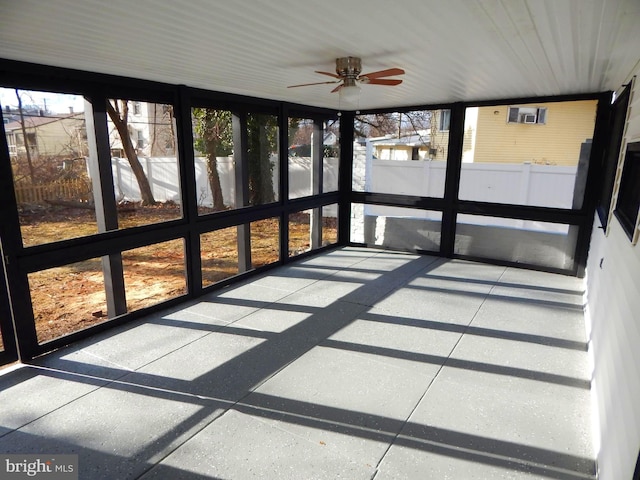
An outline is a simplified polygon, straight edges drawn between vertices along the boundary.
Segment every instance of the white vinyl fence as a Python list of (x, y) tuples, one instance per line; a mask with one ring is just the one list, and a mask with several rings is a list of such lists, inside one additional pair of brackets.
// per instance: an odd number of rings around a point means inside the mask
[[(180, 204), (179, 177), (178, 165), (175, 157), (155, 158), (139, 158), (148, 179), (155, 199), (160, 202), (173, 201)], [(112, 158), (112, 164), (116, 197), (118, 201), (139, 201), (141, 197), (138, 185), (127, 158)], [(311, 159), (307, 157), (289, 157), (289, 184), (290, 198), (296, 198), (311, 195)], [(224, 202), (227, 206), (234, 206), (235, 200), (235, 169), (233, 157), (217, 157), (217, 165)], [(198, 206), (213, 206), (213, 201), (208, 179), (205, 157), (195, 157), (195, 169), (197, 200)], [(323, 165), (323, 192), (336, 191), (338, 186), (338, 168), (339, 160), (335, 158), (325, 158)], [(277, 188), (279, 176), (277, 158), (273, 157), (273, 184)]]
[[(574, 187), (577, 167), (544, 165), (518, 164), (463, 163), (461, 171), (459, 198), (465, 200), (562, 208), (572, 208)], [(442, 199), (444, 192), (446, 161), (387, 161), (374, 159), (371, 166), (370, 191), (385, 193), (436, 197)], [(566, 233), (568, 227), (564, 225), (543, 224), (539, 222), (510, 219), (488, 219), (484, 217), (465, 215), (459, 215), (458, 220), (463, 223), (492, 225), (539, 231), (551, 231), (559, 233)], [(439, 220), (441, 213), (373, 205), (365, 205), (364, 215), (376, 216), (407, 217), (407, 212), (411, 212), (412, 218)]]
[[(571, 208), (577, 167), (524, 164), (463, 163), (461, 172), (460, 199), (548, 207)], [(354, 186), (355, 190), (395, 194), (426, 196), (441, 198), (444, 194), (446, 161), (394, 161), (371, 159), (357, 153), (354, 169)], [(140, 158), (156, 200), (180, 202), (178, 163), (176, 158)], [(307, 157), (291, 157), (288, 164), (290, 199), (310, 195), (312, 182), (311, 159)], [(140, 197), (139, 188), (127, 160), (122, 158), (113, 158), (113, 170), (116, 197), (120, 201), (138, 201)], [(510, 219), (489, 219), (479, 216), (459, 215), (459, 221), (472, 224), (485, 224), (539, 231), (566, 233), (567, 226)], [(441, 213), (385, 206), (365, 205), (364, 216), (410, 217), (440, 221)], [(219, 157), (217, 161), (224, 203), (233, 207), (235, 197), (234, 162), (232, 157)], [(212, 206), (212, 198), (207, 176), (206, 161), (205, 157), (196, 157), (195, 164), (197, 203), (202, 206)], [(323, 166), (323, 191), (336, 191), (338, 184), (338, 159), (325, 159)], [(273, 175), (274, 185), (278, 185), (279, 171), (274, 167)], [(336, 215), (333, 209), (323, 215)], [(274, 156), (274, 166), (278, 164)]]

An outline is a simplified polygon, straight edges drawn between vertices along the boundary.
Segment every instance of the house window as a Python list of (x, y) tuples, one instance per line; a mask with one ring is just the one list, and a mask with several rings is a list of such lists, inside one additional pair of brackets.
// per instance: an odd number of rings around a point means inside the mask
[(447, 109), (445, 110), (441, 110), (440, 113), (439, 131), (448, 131), (450, 130), (450, 126), (451, 110)]
[(540, 108), (532, 107), (523, 107), (511, 106), (508, 110), (508, 116), (507, 123), (536, 124), (546, 124), (547, 108), (545, 107)]
[(624, 230), (633, 242), (636, 227), (640, 205), (640, 142), (636, 142), (627, 145), (616, 206), (615, 213)]
[(138, 130), (137, 133), (137, 148), (141, 149), (144, 148), (145, 144), (144, 138), (144, 134), (142, 130)]
[(32, 149), (36, 147), (37, 141), (36, 133), (34, 132), (27, 132), (26, 134), (26, 138), (29, 145)]
[(617, 98), (614, 103), (612, 111), (611, 132), (609, 139), (609, 144), (603, 161), (602, 190), (597, 210), (600, 220), (602, 226), (606, 228), (609, 220), (609, 216), (615, 181), (616, 172), (623, 136), (630, 90), (628, 86)]
[(142, 111), (142, 109), (141, 102), (137, 101), (134, 101), (133, 104), (133, 114), (136, 115), (141, 115)]

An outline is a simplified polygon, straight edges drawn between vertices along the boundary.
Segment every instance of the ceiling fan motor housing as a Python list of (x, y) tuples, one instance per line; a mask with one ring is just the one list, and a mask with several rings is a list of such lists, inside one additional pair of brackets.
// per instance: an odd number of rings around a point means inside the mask
[(357, 57), (342, 57), (336, 59), (336, 73), (340, 76), (345, 78), (349, 78), (356, 79), (361, 72), (361, 59)]

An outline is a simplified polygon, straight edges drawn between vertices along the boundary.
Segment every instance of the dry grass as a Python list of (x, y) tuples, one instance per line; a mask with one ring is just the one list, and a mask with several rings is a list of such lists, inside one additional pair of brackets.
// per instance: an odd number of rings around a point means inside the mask
[[(41, 343), (107, 320), (106, 300), (101, 258), (94, 259), (28, 274), (38, 340)], [(122, 252), (127, 311), (133, 311), (186, 293), (184, 245), (182, 240), (173, 240)], [(57, 209), (53, 212), (32, 212), (21, 216), (22, 241), (27, 245), (46, 243), (62, 239), (78, 237), (96, 232), (95, 219), (91, 211), (79, 209)], [(203, 287), (238, 274), (237, 228), (232, 227), (201, 235), (201, 250)], [(276, 262), (279, 254), (279, 230), (278, 219), (272, 218), (251, 223), (251, 255), (253, 268)], [(180, 216), (178, 208), (152, 207), (137, 209), (127, 215), (120, 214), (119, 223), (122, 228), (137, 225), (156, 223)], [(309, 227), (308, 216), (299, 213), (289, 221), (290, 256), (309, 250)], [(328, 225), (323, 231), (331, 240), (335, 239), (335, 226)]]

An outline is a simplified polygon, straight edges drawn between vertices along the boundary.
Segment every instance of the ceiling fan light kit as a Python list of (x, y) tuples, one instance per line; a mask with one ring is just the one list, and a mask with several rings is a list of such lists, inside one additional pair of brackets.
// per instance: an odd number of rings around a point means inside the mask
[(361, 89), (360, 84), (366, 84), (392, 86), (401, 84), (403, 80), (383, 78), (388, 76), (403, 75), (405, 71), (399, 68), (392, 68), (365, 74), (361, 74), (361, 59), (358, 57), (347, 57), (341, 57), (336, 59), (336, 73), (320, 71), (314, 71), (316, 73), (332, 77), (336, 80), (320, 82), (288, 86), (288, 88), (326, 84), (332, 84), (339, 83), (330, 93), (338, 92), (341, 106), (357, 108)]

